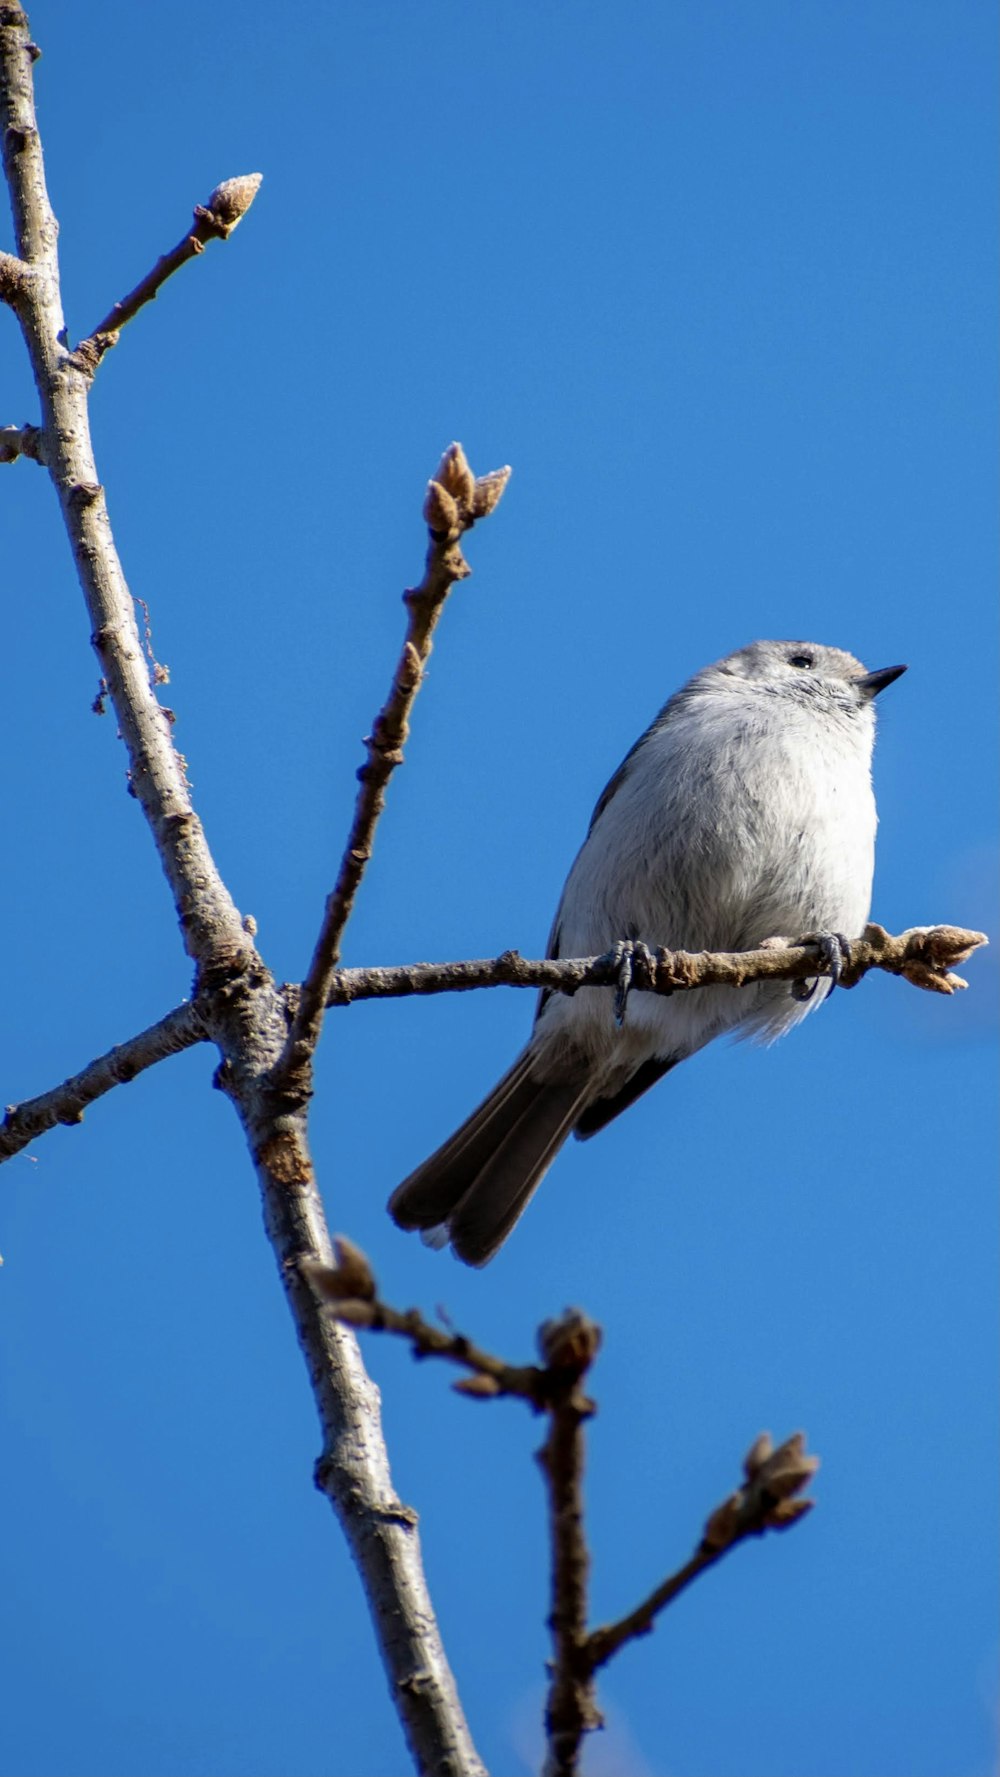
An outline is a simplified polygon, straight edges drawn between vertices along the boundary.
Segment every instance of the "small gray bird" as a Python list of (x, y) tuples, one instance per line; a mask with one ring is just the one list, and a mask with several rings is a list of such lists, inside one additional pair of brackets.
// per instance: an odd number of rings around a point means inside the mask
[[(875, 696), (907, 670), (902, 665), (870, 672), (845, 651), (803, 642), (756, 642), (697, 673), (663, 708), (604, 789), (563, 891), (547, 950), (548, 957), (604, 955), (622, 940), (695, 952), (757, 948), (770, 937), (861, 932), (869, 913), (877, 819), (871, 781)], [(542, 994), (529, 1042), (487, 1098), (440, 1148), (395, 1190), (388, 1205), (394, 1220), (478, 1267), (488, 1261), (506, 1239), (569, 1133), (586, 1139), (609, 1123), (674, 1066), (726, 1031), (772, 1041), (799, 1022), (822, 997), (800, 983), (762, 982), (742, 988), (706, 987), (664, 996), (634, 993), (616, 1017), (613, 993), (604, 987)]]

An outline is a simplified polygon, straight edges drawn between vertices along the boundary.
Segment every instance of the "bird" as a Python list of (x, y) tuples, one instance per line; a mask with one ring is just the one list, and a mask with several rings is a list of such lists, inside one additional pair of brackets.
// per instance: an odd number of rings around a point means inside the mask
[[(631, 749), (597, 801), (585, 840), (570, 870), (552, 927), (547, 953), (550, 958), (630, 954), (633, 946), (722, 952), (756, 948), (770, 939), (812, 935), (830, 957), (834, 983), (844, 934), (862, 930), (870, 909), (877, 818), (871, 778), (876, 696), (908, 670), (902, 665), (871, 671), (843, 649), (803, 642), (757, 641), (700, 670), (672, 696)], [(491, 1092), (450, 1138), (397, 1187), (387, 1205), (394, 1222), (478, 1268), (504, 1243), (569, 1134), (585, 1140), (604, 1128), (682, 1061), (725, 1032), (770, 1042), (795, 1026), (820, 1002), (813, 983), (762, 981), (742, 987), (708, 986), (663, 996), (647, 992), (616, 996), (604, 986), (541, 994), (529, 1041)]]

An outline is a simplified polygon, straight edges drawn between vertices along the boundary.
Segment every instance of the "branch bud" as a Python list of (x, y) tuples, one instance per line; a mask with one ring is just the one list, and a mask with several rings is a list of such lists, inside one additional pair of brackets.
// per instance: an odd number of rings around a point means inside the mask
[(204, 208), (208, 211), (224, 239), (228, 237), (251, 207), (262, 182), (263, 175), (258, 172), (249, 175), (239, 176), (224, 181), (213, 190)]
[(456, 502), (452, 495), (439, 481), (431, 479), (428, 484), (423, 509), (423, 517), (432, 533), (446, 535), (459, 529), (459, 510)]
[(448, 446), (441, 459), (434, 477), (456, 501), (467, 506), (472, 506), (476, 483), (461, 444), (455, 441)]
[(477, 1373), (453, 1383), (454, 1391), (471, 1398), (484, 1399), (494, 1398), (502, 1392), (499, 1384), (494, 1377), (483, 1373)]
[(505, 466), (476, 479), (472, 507), (474, 519), (480, 519), (489, 515), (498, 504), (505, 490), (512, 471), (510, 466)]
[(587, 1371), (596, 1356), (602, 1341), (601, 1328), (578, 1309), (567, 1309), (559, 1318), (544, 1322), (537, 1333), (537, 1345), (544, 1364), (551, 1371), (564, 1372), (579, 1378)]
[(367, 1257), (361, 1250), (342, 1235), (334, 1238), (334, 1250), (337, 1261), (335, 1268), (307, 1256), (299, 1261), (299, 1270), (320, 1300), (340, 1305), (346, 1298), (361, 1302), (372, 1302), (377, 1294), (375, 1279)]
[(753, 1443), (744, 1460), (744, 1472), (747, 1480), (753, 1480), (765, 1461), (773, 1454), (773, 1442), (771, 1436), (768, 1432), (762, 1432)]
[(335, 1307), (335, 1317), (342, 1323), (360, 1329), (371, 1328), (377, 1321), (377, 1308), (373, 1302), (349, 1299), (337, 1303)]
[(804, 1433), (796, 1433), (770, 1454), (759, 1465), (752, 1479), (753, 1489), (779, 1500), (786, 1499), (803, 1488), (820, 1466), (819, 1458), (804, 1455), (805, 1439)]
[(786, 1530), (814, 1509), (815, 1501), (811, 1499), (784, 1499), (777, 1504), (766, 1520), (767, 1527), (779, 1530)]

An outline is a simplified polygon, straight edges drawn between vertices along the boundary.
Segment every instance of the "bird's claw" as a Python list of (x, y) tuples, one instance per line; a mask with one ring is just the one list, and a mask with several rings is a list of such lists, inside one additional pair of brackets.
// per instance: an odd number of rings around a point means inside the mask
[(647, 945), (640, 940), (618, 940), (610, 954), (617, 971), (617, 981), (613, 1004), (613, 1013), (616, 1027), (623, 1028), (627, 1004), (633, 980), (634, 965), (636, 961), (651, 967), (653, 959)]
[(822, 961), (826, 964), (829, 971), (829, 976), (794, 982), (792, 989), (792, 996), (801, 1003), (809, 1002), (813, 997), (821, 979), (829, 979), (828, 998), (839, 983), (843, 966), (851, 964), (851, 943), (844, 934), (839, 933), (809, 933), (800, 942), (815, 946)]

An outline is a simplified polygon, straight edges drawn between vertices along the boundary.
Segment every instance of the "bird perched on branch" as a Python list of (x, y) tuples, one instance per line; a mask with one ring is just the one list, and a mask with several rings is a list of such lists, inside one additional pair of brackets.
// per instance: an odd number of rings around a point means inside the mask
[[(875, 696), (904, 672), (902, 665), (869, 672), (848, 652), (809, 643), (761, 640), (702, 670), (674, 695), (636, 743), (600, 797), (562, 894), (547, 952), (551, 958), (602, 955), (620, 944), (711, 952), (757, 948), (771, 937), (822, 936), (835, 981), (842, 933), (859, 933), (868, 918), (877, 820), (871, 781)], [(506, 1239), (569, 1133), (586, 1139), (601, 1129), (671, 1069), (722, 1033), (735, 1032), (769, 1042), (795, 1026), (819, 1001), (815, 983), (762, 981), (739, 988), (705, 986), (673, 995), (633, 994), (623, 1007), (605, 987), (542, 994), (529, 1042), (487, 1098), (443, 1145), (395, 1190), (388, 1206), (394, 1219), (473, 1265), (484, 1265)]]

